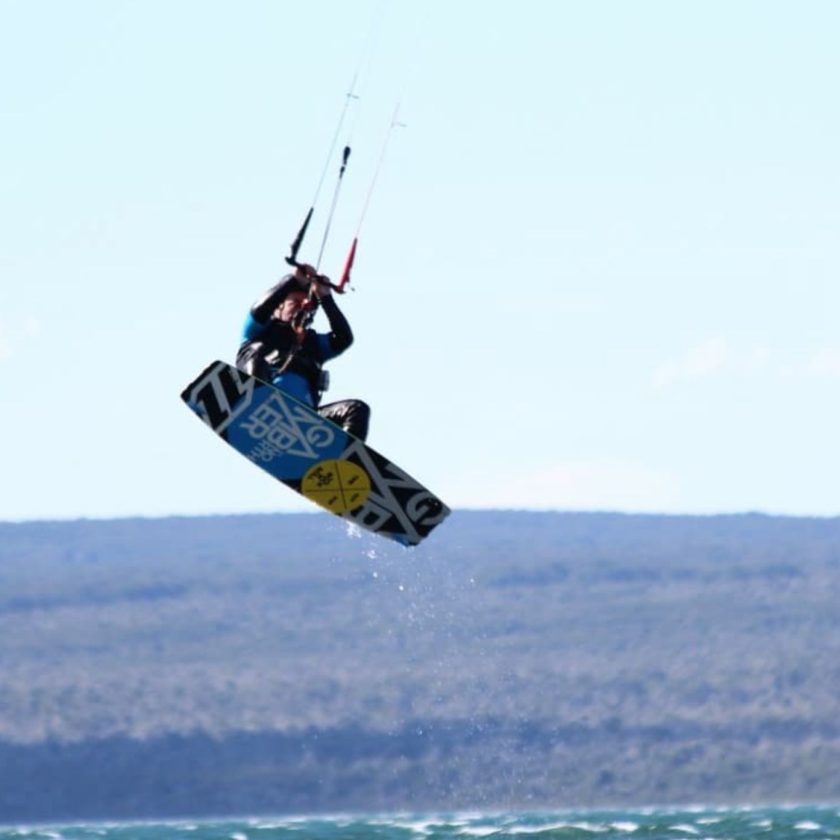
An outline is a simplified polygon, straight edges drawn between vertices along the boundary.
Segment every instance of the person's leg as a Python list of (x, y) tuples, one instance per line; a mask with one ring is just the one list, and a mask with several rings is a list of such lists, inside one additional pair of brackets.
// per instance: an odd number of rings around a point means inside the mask
[(370, 408), (364, 401), (353, 399), (348, 399), (321, 406), (317, 411), (320, 415), (342, 427), (351, 434), (363, 441), (367, 438), (370, 415)]

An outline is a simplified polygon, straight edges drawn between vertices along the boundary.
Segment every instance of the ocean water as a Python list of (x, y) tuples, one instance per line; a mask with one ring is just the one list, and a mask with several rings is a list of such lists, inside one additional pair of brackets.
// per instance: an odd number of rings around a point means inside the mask
[(367, 815), (341, 815), (326, 817), (294, 817), (146, 822), (16, 826), (0, 827), (0, 840), (208, 840), (392, 840), (469, 840), (473, 838), (532, 840), (551, 838), (558, 840), (764, 840), (817, 840), (821, 838), (840, 838), (840, 806), (717, 809), (704, 808), (591, 811)]

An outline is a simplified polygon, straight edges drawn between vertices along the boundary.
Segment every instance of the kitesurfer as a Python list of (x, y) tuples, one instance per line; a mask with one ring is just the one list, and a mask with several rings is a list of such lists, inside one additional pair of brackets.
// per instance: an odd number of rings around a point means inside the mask
[[(361, 400), (351, 399), (320, 405), (321, 396), (328, 386), (328, 374), (322, 366), (352, 345), (353, 335), (348, 322), (336, 303), (329, 280), (308, 264), (301, 264), (270, 289), (252, 306), (245, 324), (236, 362), (238, 368), (265, 381), (271, 382), (298, 399), (313, 407), (323, 416), (362, 440), (367, 436), (370, 411), (369, 406)], [(319, 333), (306, 326), (312, 311), (319, 304), (328, 318), (330, 333)]]

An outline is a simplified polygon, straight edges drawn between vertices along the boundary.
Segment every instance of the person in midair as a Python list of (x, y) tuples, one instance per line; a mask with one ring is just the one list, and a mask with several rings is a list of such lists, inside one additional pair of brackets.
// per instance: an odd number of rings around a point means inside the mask
[[(364, 441), (368, 432), (370, 409), (366, 403), (357, 399), (348, 399), (321, 405), (321, 397), (329, 383), (325, 363), (345, 351), (354, 341), (349, 323), (336, 304), (329, 279), (307, 264), (299, 264), (293, 273), (285, 276), (253, 304), (246, 321), (236, 359), (237, 368), (274, 385), (317, 410), (319, 414)], [(320, 333), (307, 326), (310, 313), (319, 303), (327, 317), (330, 329), (329, 333)]]

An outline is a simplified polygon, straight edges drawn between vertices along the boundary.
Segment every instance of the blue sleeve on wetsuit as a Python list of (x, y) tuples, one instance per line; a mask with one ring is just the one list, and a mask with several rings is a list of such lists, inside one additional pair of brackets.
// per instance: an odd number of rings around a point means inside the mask
[(242, 335), (242, 342), (247, 342), (259, 339), (266, 327), (266, 324), (262, 324), (254, 318), (253, 314), (250, 311), (243, 326)]
[(324, 363), (340, 354), (334, 351), (330, 337), (330, 334), (325, 334), (319, 333), (317, 336), (317, 344), (321, 362)]

